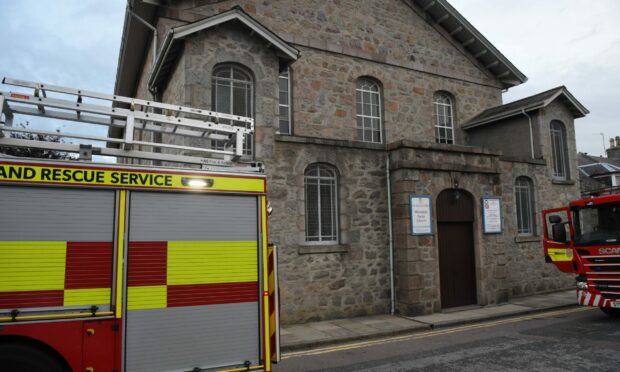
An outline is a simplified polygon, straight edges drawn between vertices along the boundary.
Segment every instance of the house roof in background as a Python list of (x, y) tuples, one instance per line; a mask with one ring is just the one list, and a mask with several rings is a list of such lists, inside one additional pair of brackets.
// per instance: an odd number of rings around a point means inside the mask
[(594, 156), (583, 153), (578, 153), (577, 161), (579, 170), (584, 174), (590, 177), (592, 177), (613, 174), (620, 174), (620, 159), (604, 157)]

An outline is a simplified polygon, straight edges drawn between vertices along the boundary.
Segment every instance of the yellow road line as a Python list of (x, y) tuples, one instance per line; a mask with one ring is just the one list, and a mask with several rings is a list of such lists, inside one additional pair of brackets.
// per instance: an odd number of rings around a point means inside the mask
[(391, 337), (387, 337), (374, 340), (351, 343), (329, 347), (320, 348), (283, 354), (282, 359), (295, 357), (317, 355), (334, 352), (361, 348), (390, 343), (443, 335), (490, 327), (543, 317), (548, 317), (585, 311), (594, 309), (591, 307), (578, 307), (574, 308), (547, 312), (540, 312), (523, 316), (481, 323), (453, 327), (444, 329), (427, 331), (407, 335)]

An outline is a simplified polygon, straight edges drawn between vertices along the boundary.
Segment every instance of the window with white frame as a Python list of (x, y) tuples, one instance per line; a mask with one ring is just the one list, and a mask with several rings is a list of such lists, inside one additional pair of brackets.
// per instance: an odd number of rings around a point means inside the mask
[(553, 167), (553, 177), (561, 179), (569, 179), (567, 148), (565, 127), (560, 121), (555, 120), (551, 122), (550, 127), (552, 153)]
[(316, 163), (310, 165), (306, 168), (304, 176), (305, 188), (306, 242), (329, 243), (337, 244), (338, 240), (337, 174), (336, 169), (328, 165)]
[(379, 85), (376, 81), (368, 78), (360, 78), (357, 82), (356, 92), (357, 114), (357, 126), (358, 140), (366, 142), (382, 143), (382, 104), (381, 93)]
[(515, 197), (517, 220), (517, 235), (535, 235), (535, 204), (533, 187), (533, 183), (528, 177), (520, 176), (515, 180)]
[(434, 94), (433, 100), (435, 112), (436, 143), (454, 144), (453, 103), (451, 98), (447, 93), (439, 92)]
[(292, 134), (291, 119), (291, 74), (290, 69), (288, 66), (285, 70), (280, 73), (279, 78), (279, 132), (282, 134)]
[[(219, 112), (247, 117), (253, 117), (253, 106), (254, 84), (253, 79), (249, 71), (241, 66), (232, 64), (223, 64), (215, 67), (213, 71), (212, 80), (212, 109)], [(244, 155), (253, 155), (253, 135), (246, 135), (244, 149)], [(214, 140), (211, 145), (217, 149), (224, 150), (224, 141)], [(224, 124), (227, 120), (220, 120)]]

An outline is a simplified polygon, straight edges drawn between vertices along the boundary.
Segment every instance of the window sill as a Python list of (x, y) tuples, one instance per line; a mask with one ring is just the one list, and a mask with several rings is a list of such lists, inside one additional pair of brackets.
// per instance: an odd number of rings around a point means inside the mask
[(298, 255), (314, 254), (337, 253), (349, 253), (349, 245), (307, 245), (305, 246), (298, 246)]
[(570, 180), (552, 179), (552, 184), (561, 185), (574, 185), (576, 181)]
[(515, 243), (524, 243), (537, 242), (541, 242), (541, 237), (539, 236), (516, 236), (514, 239)]

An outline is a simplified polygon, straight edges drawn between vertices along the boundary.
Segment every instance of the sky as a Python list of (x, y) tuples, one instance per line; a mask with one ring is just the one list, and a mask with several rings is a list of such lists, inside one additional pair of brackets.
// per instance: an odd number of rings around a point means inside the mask
[[(519, 69), (529, 78), (527, 82), (504, 93), (504, 102), (510, 102), (563, 84), (592, 113), (576, 121), (577, 150), (601, 156), (610, 136), (620, 136), (620, 120), (616, 118), (616, 109), (620, 107), (620, 96), (616, 91), (620, 82), (620, 0), (584, 1), (579, 0), (450, 0), (451, 4), (460, 12)], [(125, 8), (125, 0), (0, 0), (0, 77), (9, 77), (108, 93), (113, 93)], [(12, 87), (0, 86), (1, 90), (16, 90)], [(54, 128), (60, 128), (63, 124), (52, 122)]]

